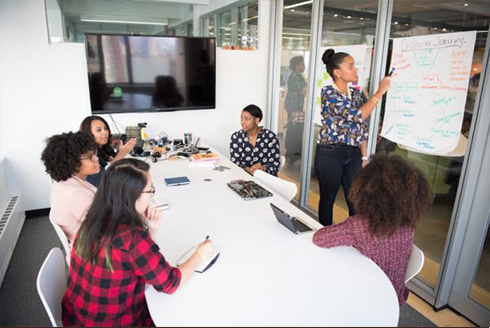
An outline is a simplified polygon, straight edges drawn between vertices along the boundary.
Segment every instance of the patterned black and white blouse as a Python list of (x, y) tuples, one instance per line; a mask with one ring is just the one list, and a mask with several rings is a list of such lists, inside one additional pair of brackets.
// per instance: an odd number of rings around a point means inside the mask
[(242, 168), (254, 166), (252, 165), (259, 163), (267, 167), (267, 173), (277, 176), (280, 164), (280, 151), (279, 142), (276, 134), (269, 130), (261, 127), (256, 140), (255, 147), (251, 145), (247, 132), (240, 130), (236, 132), (231, 136), (230, 147), (230, 157), (231, 161)]

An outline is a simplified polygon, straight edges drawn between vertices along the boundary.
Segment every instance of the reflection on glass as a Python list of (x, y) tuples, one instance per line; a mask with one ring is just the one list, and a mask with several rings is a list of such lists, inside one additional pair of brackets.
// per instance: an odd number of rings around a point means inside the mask
[[(358, 71), (359, 80), (353, 85), (367, 94), (371, 74), (370, 70), (373, 54), (377, 13), (378, 1), (366, 1), (359, 3), (340, 1), (325, 1), (323, 12), (323, 25), (321, 46), (319, 50), (321, 55), (327, 48), (332, 48), (337, 52), (345, 52), (351, 55), (355, 60), (355, 64)], [(309, 164), (313, 167), (313, 162), (315, 157), (317, 138), (321, 127), (320, 104), (320, 93), (322, 87), (332, 83), (332, 79), (325, 71), (325, 66), (321, 62), (316, 64), (317, 78), (315, 86), (314, 131), (315, 138), (310, 146), (313, 151), (312, 162)], [(333, 216), (334, 223), (338, 223), (350, 216), (342, 188), (340, 188), (334, 205)], [(316, 176), (312, 176), (310, 182), (307, 205), (313, 211), (318, 212), (319, 196), (319, 188)]]
[(306, 103), (305, 98), (307, 91), (307, 75), (310, 51), (310, 36), (312, 4), (301, 0), (297, 1), (286, 0), (284, 2), (280, 80), (280, 91), (278, 117), (278, 138), (280, 139), (281, 155), (285, 157), (286, 163), (279, 175), (282, 178), (294, 182), (299, 186), (300, 178), (305, 110)]
[[(418, 224), (414, 241), (417, 246), (423, 250), (426, 258), (423, 269), (419, 274), (420, 278), (432, 287), (436, 285), (448, 230), (456, 198), (456, 193), (459, 185), (464, 158), (465, 148), (458, 154), (450, 154), (443, 156), (430, 155), (408, 150), (404, 146), (390, 141), (378, 135), (376, 152), (390, 155), (394, 154), (403, 157), (422, 170), (431, 184), (432, 202), (427, 212)], [(453, 6), (440, 2), (413, 1), (409, 3), (401, 0), (395, 0), (391, 25), (390, 38), (408, 37), (473, 30), (483, 31), (488, 30), (488, 17), (481, 16), (473, 13), (463, 5)], [(479, 85), (479, 79), (487, 35), (486, 31), (477, 33), (472, 65), (467, 69), (471, 70), (464, 114), (461, 120), (461, 134), (464, 138), (469, 135), (475, 101), (476, 91)], [(381, 110), (380, 125), (380, 131), (384, 116), (384, 103)], [(392, 51), (392, 42), (390, 42), (389, 57)], [(467, 1), (470, 7), (476, 1)]]
[(480, 260), (472, 286), (470, 292), (470, 298), (477, 302), (488, 309), (490, 309), (490, 280), (488, 279), (490, 276), (490, 230), (488, 227), (486, 236), (480, 256)]

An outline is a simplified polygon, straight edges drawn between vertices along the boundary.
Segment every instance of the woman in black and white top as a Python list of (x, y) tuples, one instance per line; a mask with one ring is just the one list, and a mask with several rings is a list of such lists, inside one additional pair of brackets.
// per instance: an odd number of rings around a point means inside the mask
[(258, 126), (263, 116), (260, 108), (255, 105), (249, 105), (243, 109), (241, 116), (241, 123), (242, 129), (236, 132), (231, 136), (230, 149), (230, 157), (231, 161), (242, 168), (250, 174), (253, 175), (256, 170), (262, 170), (272, 175), (277, 176), (280, 164), (280, 153), (279, 142), (276, 134), (269, 130)]

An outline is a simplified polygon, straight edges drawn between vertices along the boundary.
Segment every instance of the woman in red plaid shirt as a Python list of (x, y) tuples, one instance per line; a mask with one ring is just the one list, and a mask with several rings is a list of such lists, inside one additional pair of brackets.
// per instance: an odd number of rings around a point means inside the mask
[(159, 291), (171, 294), (183, 283), (189, 279), (196, 268), (213, 253), (210, 240), (205, 241), (198, 245), (196, 252), (180, 268), (173, 267), (165, 260), (154, 240), (160, 226), (162, 217), (160, 210), (149, 206), (150, 200), (155, 191), (149, 171), (149, 164), (135, 159), (123, 159), (110, 166), (100, 184), (92, 205), (77, 235), (72, 252), (67, 289), (62, 301), (62, 317), (64, 326), (153, 326), (144, 295), (145, 283), (150, 284)]

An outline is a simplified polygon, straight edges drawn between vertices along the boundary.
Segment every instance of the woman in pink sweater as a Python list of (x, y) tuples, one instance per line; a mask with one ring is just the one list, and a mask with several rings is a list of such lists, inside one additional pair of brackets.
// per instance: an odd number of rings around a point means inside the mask
[(50, 219), (61, 228), (67, 237), (70, 249), (76, 234), (92, 202), (97, 189), (92, 185), (86, 181), (87, 176), (98, 173), (100, 168), (96, 150), (96, 145), (92, 136), (85, 132), (71, 132), (53, 136), (47, 139), (47, 144), (42, 154), (41, 158), (46, 168), (46, 171), (54, 181), (51, 191), (50, 202)]
[(336, 225), (324, 227), (316, 232), (313, 237), (313, 242), (318, 246), (328, 248), (339, 246), (353, 246), (376, 263), (385, 273), (391, 281), (398, 296), (400, 306), (404, 304), (408, 296), (408, 290), (405, 286), (404, 279), (411, 252), (416, 224), (428, 207), (430, 200), (430, 189), (429, 184), (422, 172), (406, 161), (397, 156), (388, 157), (382, 156), (376, 156), (354, 179), (349, 195), (357, 214)]

